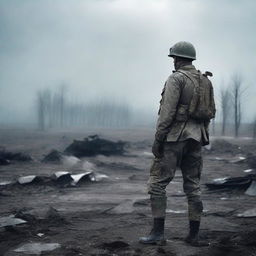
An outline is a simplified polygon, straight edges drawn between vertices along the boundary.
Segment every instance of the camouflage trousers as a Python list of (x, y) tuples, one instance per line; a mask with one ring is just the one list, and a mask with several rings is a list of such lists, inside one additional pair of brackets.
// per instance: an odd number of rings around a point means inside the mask
[(177, 166), (180, 167), (183, 178), (183, 188), (188, 200), (188, 214), (189, 220), (200, 221), (203, 208), (202, 202), (200, 197), (201, 193), (200, 188), (200, 179), (202, 167), (201, 145), (202, 144), (190, 138), (189, 140), (177, 142), (166, 142), (164, 146), (163, 158), (155, 158), (150, 170), (150, 177), (148, 183), (148, 192), (151, 196), (151, 202), (152, 214), (154, 218), (165, 217), (166, 205), (166, 186), (171, 182), (174, 177)]

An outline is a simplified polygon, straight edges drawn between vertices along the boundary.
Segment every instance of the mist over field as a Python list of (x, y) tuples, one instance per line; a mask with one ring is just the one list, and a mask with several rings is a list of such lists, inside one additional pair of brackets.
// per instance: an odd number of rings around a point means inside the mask
[[(167, 57), (169, 48), (179, 40), (191, 41), (197, 49), (197, 59), (194, 63), (197, 68), (203, 71), (208, 70), (214, 74), (213, 81), (218, 109), (217, 122), (221, 122), (220, 95), (221, 88), (229, 88), (233, 74), (240, 74), (242, 79), (242, 87), (247, 88), (241, 98), (242, 122), (253, 122), (256, 114), (254, 96), (256, 92), (255, 81), (256, 60), (253, 50), (256, 44), (256, 37), (254, 32), (256, 21), (256, 2), (251, 0), (240, 1), (164, 0), (81, 0), (74, 1), (59, 0), (14, 0), (8, 1), (0, 0), (0, 124), (38, 124), (38, 98), (40, 93), (50, 92), (50, 98), (58, 102), (56, 96), (65, 87), (65, 114), (72, 117), (74, 109), (86, 112), (86, 117), (83, 116), (84, 124), (89, 125), (93, 123), (89, 116), (95, 116), (97, 111), (108, 108), (110, 112), (118, 112), (117, 116), (123, 116), (122, 111), (126, 111), (128, 120), (115, 125), (122, 126), (141, 124), (154, 126), (163, 84), (173, 69), (172, 59)], [(100, 120), (97, 125), (107, 125), (105, 121)], [(92, 111), (93, 106), (99, 110)]]

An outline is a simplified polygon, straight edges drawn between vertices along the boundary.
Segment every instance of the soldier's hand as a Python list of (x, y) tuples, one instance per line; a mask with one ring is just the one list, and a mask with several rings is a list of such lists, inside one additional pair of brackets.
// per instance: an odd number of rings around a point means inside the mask
[(152, 147), (152, 151), (153, 155), (157, 158), (161, 158), (163, 155), (163, 153), (164, 143), (157, 140), (155, 140)]

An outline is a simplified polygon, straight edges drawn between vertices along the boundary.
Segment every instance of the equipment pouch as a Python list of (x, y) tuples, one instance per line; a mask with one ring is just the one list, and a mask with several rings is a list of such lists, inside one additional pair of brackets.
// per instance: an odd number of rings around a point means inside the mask
[(181, 122), (186, 122), (188, 118), (188, 111), (189, 105), (187, 105), (179, 104), (178, 109), (177, 107), (176, 117), (176, 121)]

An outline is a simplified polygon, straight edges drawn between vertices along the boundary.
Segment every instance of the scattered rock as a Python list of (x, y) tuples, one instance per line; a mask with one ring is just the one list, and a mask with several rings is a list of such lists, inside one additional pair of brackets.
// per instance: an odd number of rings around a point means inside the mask
[(86, 138), (82, 141), (76, 140), (70, 145), (65, 149), (64, 153), (78, 157), (91, 156), (93, 156), (101, 154), (106, 156), (115, 155), (122, 155), (125, 151), (124, 152), (124, 147), (126, 143), (121, 141), (115, 142), (108, 140), (99, 138), (99, 136), (98, 135), (94, 135), (87, 138)]

